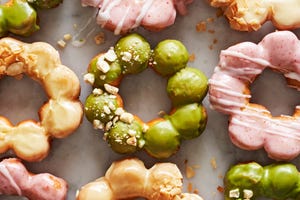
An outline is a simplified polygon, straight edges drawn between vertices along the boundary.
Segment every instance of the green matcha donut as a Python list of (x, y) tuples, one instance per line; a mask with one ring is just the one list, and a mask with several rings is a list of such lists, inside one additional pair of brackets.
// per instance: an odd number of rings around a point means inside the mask
[[(207, 121), (206, 111), (202, 104), (202, 100), (207, 92), (207, 79), (202, 72), (194, 68), (186, 67), (188, 56), (186, 49), (181, 42), (173, 40), (162, 41), (155, 50), (162, 54), (152, 54), (155, 58), (151, 57), (151, 51), (149, 43), (141, 36), (134, 33), (120, 38), (116, 45), (106, 52), (99, 55), (92, 59), (88, 68), (88, 73), (84, 75), (84, 80), (92, 85), (94, 89), (92, 94), (86, 99), (85, 106), (86, 117), (93, 124), (95, 128), (105, 131), (105, 138), (113, 150), (118, 153), (133, 153), (142, 149), (155, 158), (167, 158), (176, 153), (180, 146), (181, 141), (196, 138), (204, 131)], [(141, 121), (139, 117), (127, 112), (123, 107), (121, 98), (118, 94), (119, 89), (118, 87), (124, 75), (129, 74), (135, 74), (141, 72), (147, 67), (155, 67), (155, 71), (164, 76), (169, 73), (164, 72), (163, 65), (167, 65), (167, 71), (172, 71), (173, 75), (169, 77), (167, 90), (174, 106), (170, 115), (166, 114), (163, 118), (154, 119), (147, 123)], [(168, 59), (162, 58), (168, 54), (168, 46), (170, 46), (170, 56)], [(152, 66), (155, 61), (161, 61), (161, 65)], [(176, 61), (176, 57), (182, 55), (183, 58)], [(109, 104), (115, 109), (108, 110)], [(178, 93), (174, 92), (178, 89)]]
[(163, 76), (173, 75), (175, 73), (181, 69), (185, 67), (188, 62), (189, 58), (189, 54), (187, 50), (183, 44), (179, 41), (175, 40), (164, 40), (158, 44), (154, 50), (153, 57), (153, 67), (156, 72)]
[(150, 44), (143, 37), (139, 35), (134, 33), (120, 39), (116, 44), (114, 48), (117, 55), (123, 68), (123, 73), (126, 74), (134, 74), (139, 73), (145, 69), (146, 69), (149, 61), (151, 51)]
[(35, 31), (39, 30), (39, 26), (37, 24), (37, 14), (35, 10), (29, 5), (27, 1), (23, 0), (11, 0), (6, 3), (1, 5), (0, 6), (1, 28), (0, 37), (4, 36), (9, 32), (13, 33), (14, 34), (23, 36), (27, 36), (31, 35)]
[[(109, 61), (104, 58), (105, 57), (105, 53), (104, 55), (102, 54), (103, 55), (99, 55), (92, 59), (89, 66), (88, 71), (90, 73), (94, 76), (94, 87), (99, 88), (104, 88), (104, 84), (117, 85), (118, 85), (122, 75), (122, 69), (120, 64), (118, 60)], [(110, 68), (109, 67), (109, 71), (105, 72), (105, 70), (102, 70), (101, 72), (99, 65), (101, 65), (102, 62), (107, 62)]]
[(56, 6), (63, 1), (61, 0), (10, 0), (3, 4), (0, 5), (0, 37), (6, 36), (9, 32), (17, 35), (24, 36), (28, 36), (40, 29), (37, 23), (37, 13), (34, 7), (39, 8), (51, 8)]
[(114, 126), (110, 129), (108, 133), (106, 133), (107, 139), (108, 142), (113, 150), (118, 153), (124, 154), (129, 153), (133, 153), (142, 148), (143, 147), (145, 142), (143, 138), (143, 127), (141, 123), (137, 120), (134, 120), (131, 124), (120, 121), (117, 121)]
[(207, 83), (208, 85), (208, 82), (206, 76), (200, 71), (194, 68), (193, 68), (188, 67), (181, 70), (170, 78), (168, 81), (167, 86), (167, 92), (172, 102), (175, 106), (187, 104), (195, 102), (202, 102), (203, 98), (206, 96), (208, 88)]
[(159, 158), (168, 158), (178, 150), (180, 145), (180, 135), (178, 131), (177, 131), (169, 120), (158, 120), (154, 122), (152, 122), (144, 136), (146, 141), (145, 145), (145, 149), (148, 153), (154, 157)]
[(122, 106), (122, 103), (116, 96), (105, 93), (101, 94), (101, 91), (100, 94), (94, 94), (94, 93), (88, 96), (85, 103), (85, 114), (88, 120), (94, 124), (95, 120), (99, 120), (102, 124), (104, 124), (112, 120), (115, 115), (115, 111), (120, 107)]
[(254, 199), (260, 197), (264, 197), (272, 199), (281, 200), (293, 199), (300, 200), (300, 175), (295, 165), (288, 163), (279, 163), (268, 165), (264, 167), (254, 162), (245, 164), (239, 164), (232, 167), (228, 170), (224, 179), (225, 191), (225, 199), (230, 200)]
[(191, 103), (193, 104), (189, 104), (181, 106), (175, 109), (174, 113), (167, 117), (178, 131), (183, 139), (192, 139), (198, 137), (204, 130), (206, 125), (207, 117), (205, 108), (201, 105), (197, 103)]

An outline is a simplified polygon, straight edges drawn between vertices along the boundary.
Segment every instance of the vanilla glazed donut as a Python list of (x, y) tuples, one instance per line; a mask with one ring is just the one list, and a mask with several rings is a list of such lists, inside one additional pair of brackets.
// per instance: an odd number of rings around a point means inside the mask
[(0, 41), (0, 76), (10, 76), (18, 78), (25, 74), (42, 85), (49, 99), (39, 110), (39, 115), (40, 121), (28, 120), (23, 121), (15, 126), (6, 118), (2, 116), (0, 118), (0, 153), (6, 152), (7, 150), (12, 149), (18, 157), (28, 161), (38, 161), (46, 157), (50, 147), (49, 140), (52, 138), (63, 138), (75, 131), (82, 121), (83, 109), (79, 100), (80, 86), (78, 78), (72, 70), (61, 64), (60, 58), (58, 52), (49, 44), (42, 42), (36, 42), (31, 44), (22, 42), (11, 38), (2, 38)]
[(255, 31), (261, 28), (262, 25), (267, 21), (271, 21), (276, 28), (282, 30), (289, 30), (296, 29), (300, 27), (300, 15), (299, 17), (300, 2), (297, 0), (209, 0), (210, 5), (220, 8), (224, 11), (224, 15), (228, 20), (230, 24), (231, 28), (241, 31)]
[(171, 163), (157, 163), (149, 169), (147, 169), (142, 161), (136, 158), (130, 158), (113, 162), (103, 177), (98, 178), (98, 179), (83, 186), (81, 188), (76, 195), (76, 200), (106, 200), (129, 199), (136, 197), (142, 197), (151, 200), (203, 200), (198, 194), (184, 193), (182, 191), (182, 182), (183, 178), (177, 166)]
[(289, 160), (294, 158), (300, 154), (300, 115), (299, 117), (300, 107), (296, 105), (295, 112), (292, 116), (282, 115), (278, 117), (273, 117), (269, 111), (261, 105), (255, 104), (249, 102), (251, 97), (249, 86), (264, 69), (269, 68), (275, 71), (282, 73), (285, 77), (289, 86), (298, 90), (300, 89), (300, 77), (299, 73), (300, 59), (300, 43), (296, 36), (291, 32), (287, 31), (279, 31), (268, 34), (258, 45), (250, 42), (244, 42), (233, 46), (225, 50), (221, 51), (219, 63), (209, 81), (209, 99), (212, 106), (217, 111), (230, 115), (229, 122), (229, 134), (231, 139), (234, 144), (243, 149), (250, 150), (255, 150), (264, 147), (270, 157), (277, 160)]
[[(184, 45), (180, 42), (176, 40), (167, 40), (161, 41), (152, 51), (149, 43), (141, 36), (137, 34), (129, 34), (118, 41), (114, 47), (92, 59), (84, 79), (94, 87), (93, 92), (87, 98), (85, 102), (85, 114), (88, 120), (93, 124), (94, 128), (104, 130), (104, 139), (108, 141), (113, 150), (119, 153), (132, 153), (144, 148), (151, 155), (158, 158), (165, 158), (170, 156), (176, 152), (179, 148), (181, 140), (191, 139), (197, 137), (204, 131), (207, 119), (206, 110), (202, 105), (202, 101), (207, 92), (207, 78), (200, 70), (186, 66), (189, 59), (189, 55)], [(150, 65), (160, 76), (168, 77), (167, 92), (172, 102), (173, 107), (171, 114), (167, 114), (163, 117), (152, 120), (145, 124), (139, 117), (125, 111), (122, 99), (118, 93), (122, 77), (128, 74), (136, 74), (141, 72)]]
[(8, 195), (15, 195), (27, 197), (30, 200), (65, 200), (67, 195), (68, 186), (66, 181), (61, 178), (55, 176), (51, 174), (47, 173), (34, 174), (28, 171), (18, 158), (11, 158), (5, 159), (0, 162), (0, 198), (1, 194)]
[(95, 7), (99, 9), (96, 19), (98, 24), (112, 31), (116, 34), (125, 33), (140, 26), (142, 26), (149, 30), (154, 31), (158, 31), (163, 29), (173, 24), (174, 24), (176, 16), (177, 10), (181, 15), (185, 15), (187, 12), (187, 5), (193, 2), (193, 0), (142, 0), (138, 1), (126, 0), (81, 0), (82, 5)]

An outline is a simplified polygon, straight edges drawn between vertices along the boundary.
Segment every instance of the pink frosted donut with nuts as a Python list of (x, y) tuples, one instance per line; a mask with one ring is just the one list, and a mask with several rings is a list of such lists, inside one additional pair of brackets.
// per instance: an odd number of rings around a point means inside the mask
[(26, 197), (30, 200), (62, 200), (66, 199), (67, 189), (67, 183), (63, 179), (59, 178), (47, 173), (37, 174), (33, 174), (26, 169), (19, 159), (13, 158), (9, 158), (11, 159), (6, 159), (0, 162), (0, 194), (11, 195), (17, 195)]
[(250, 42), (244, 42), (231, 47), (225, 50), (221, 51), (220, 58), (218, 65), (215, 69), (214, 73), (209, 81), (209, 99), (212, 106), (217, 111), (230, 115), (229, 122), (229, 134), (233, 143), (242, 149), (253, 150), (264, 148), (270, 158), (277, 160), (289, 160), (298, 156), (300, 152), (300, 106), (296, 106), (295, 112), (292, 116), (282, 115), (278, 117), (273, 117), (269, 111), (261, 105), (250, 103), (251, 96), (249, 86), (255, 79), (266, 67), (283, 74), (287, 80), (287, 85), (300, 91), (300, 42), (295, 34), (288, 31), (279, 31), (266, 35), (258, 45)]
[(150, 30), (154, 31), (158, 31), (167, 27), (175, 23), (176, 14), (177, 10), (181, 15), (185, 15), (187, 12), (186, 6), (194, 0), (141, 0), (137, 1), (131, 0), (80, 0), (83, 5), (95, 7), (99, 9), (97, 16), (97, 23), (102, 26), (112, 31), (116, 34), (125, 33), (139, 26), (142, 26)]

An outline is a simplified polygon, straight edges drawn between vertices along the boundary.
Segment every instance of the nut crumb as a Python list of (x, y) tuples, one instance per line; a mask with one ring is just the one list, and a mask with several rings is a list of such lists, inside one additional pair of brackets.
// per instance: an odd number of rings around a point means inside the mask
[(104, 43), (105, 39), (105, 37), (103, 32), (101, 32), (97, 34), (94, 38), (95, 44), (99, 45), (103, 43)]
[(68, 41), (72, 39), (72, 35), (70, 34), (66, 34), (63, 36), (64, 40)]
[(65, 48), (66, 46), (66, 42), (62, 40), (58, 40), (60, 41), (57, 41), (58, 46), (62, 48)]
[(210, 23), (214, 22), (215, 19), (212, 17), (210, 17), (205, 20)]
[(194, 62), (196, 57), (194, 53), (192, 53), (189, 57), (189, 61), (192, 62)]
[(186, 174), (187, 178), (191, 178), (195, 176), (195, 171), (193, 167), (188, 165), (186, 167)]
[(223, 193), (224, 192), (224, 188), (220, 186), (217, 187), (218, 192)]
[(215, 169), (217, 168), (217, 165), (215, 157), (212, 157), (210, 161), (212, 168)]
[(196, 31), (198, 32), (202, 32), (206, 31), (206, 22), (204, 21), (202, 21), (196, 24)]
[(108, 84), (104, 84), (104, 87), (107, 92), (111, 94), (115, 94), (114, 95), (118, 93), (119, 89), (118, 88)]

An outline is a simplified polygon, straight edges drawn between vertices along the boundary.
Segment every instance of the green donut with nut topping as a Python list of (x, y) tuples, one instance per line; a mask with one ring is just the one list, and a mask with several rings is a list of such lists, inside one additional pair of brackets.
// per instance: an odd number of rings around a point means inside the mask
[(239, 164), (231, 167), (226, 174), (224, 179), (225, 189), (225, 199), (230, 200), (254, 199), (260, 197), (264, 197), (272, 199), (281, 200), (293, 199), (300, 200), (300, 175), (295, 165), (288, 163), (277, 163), (269, 165), (264, 167), (255, 162), (251, 162), (244, 164)]
[[(113, 150), (118, 153), (133, 153), (143, 149), (150, 155), (156, 158), (167, 158), (177, 152), (180, 147), (181, 141), (196, 138), (204, 131), (207, 121), (207, 117), (206, 110), (201, 103), (207, 92), (207, 78), (200, 70), (186, 66), (189, 56), (185, 47), (180, 41), (174, 40), (165, 40), (159, 43), (153, 52), (145, 38), (135, 33), (120, 38), (114, 47), (92, 59), (88, 69), (88, 73), (84, 75), (84, 80), (92, 85), (94, 89), (92, 94), (86, 99), (85, 106), (86, 116), (89, 121), (93, 123), (94, 127), (104, 130), (105, 138)], [(142, 122), (139, 117), (126, 111), (123, 107), (123, 103), (118, 103), (117, 99), (122, 98), (118, 95), (120, 80), (127, 74), (134, 74), (139, 73), (148, 67), (152, 67), (160, 75), (164, 77), (168, 76), (168, 82), (167, 91), (174, 107), (169, 115), (167, 114), (161, 118), (154, 119), (149, 122)], [(102, 98), (102, 96), (108, 95), (116, 97), (111, 99), (112, 109), (107, 104), (97, 102)], [(178, 56), (183, 58), (176, 59)]]
[(41, 8), (51, 8), (58, 5), (62, 1), (60, 0), (10, 0), (3, 4), (0, 5), (0, 38), (8, 34), (8, 32), (12, 33), (16, 35), (24, 36), (28, 36), (35, 32), (35, 31), (39, 30), (39, 26), (37, 24), (37, 13), (34, 7)]

